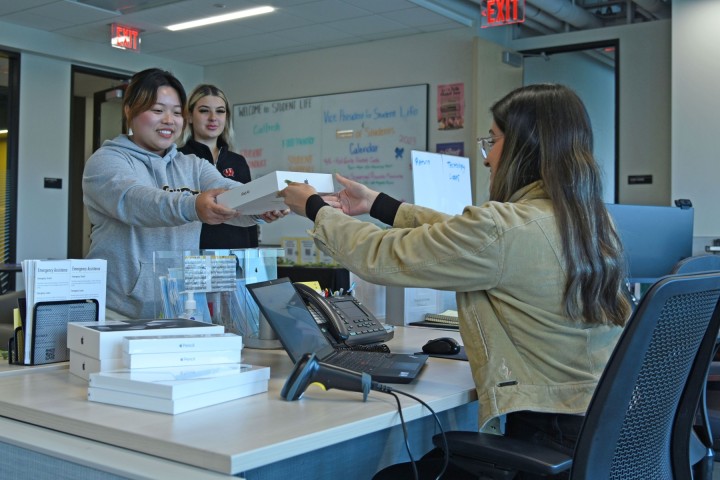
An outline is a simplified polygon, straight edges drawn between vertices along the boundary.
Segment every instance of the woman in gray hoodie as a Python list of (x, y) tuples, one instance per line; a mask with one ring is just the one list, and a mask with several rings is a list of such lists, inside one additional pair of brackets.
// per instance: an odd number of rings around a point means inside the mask
[(129, 132), (107, 141), (87, 160), (83, 176), (83, 197), (92, 227), (90, 248), (87, 258), (105, 258), (108, 263), (107, 298), (108, 318), (120, 318), (117, 314), (130, 318), (154, 318), (153, 252), (197, 250), (202, 223), (212, 224), (227, 223), (240, 226), (249, 226), (272, 221), (285, 215), (286, 211), (267, 212), (259, 216), (243, 215), (216, 202), (216, 197), (227, 189), (237, 188), (239, 184), (222, 176), (213, 165), (193, 155), (185, 155), (177, 151), (175, 142), (183, 133), (187, 116), (185, 91), (181, 83), (169, 72), (155, 68), (136, 73), (128, 86), (123, 102), (123, 118)]

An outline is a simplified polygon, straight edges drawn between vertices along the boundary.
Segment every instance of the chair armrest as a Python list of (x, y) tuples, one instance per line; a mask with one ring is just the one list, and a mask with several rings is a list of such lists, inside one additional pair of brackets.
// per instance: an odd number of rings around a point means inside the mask
[[(539, 475), (554, 475), (567, 470), (572, 466), (572, 457), (557, 450), (520, 439), (484, 433), (465, 431), (451, 431), (446, 433), (447, 442), (451, 457), (456, 456), (467, 457), (486, 464), (496, 465), (506, 470), (514, 470)], [(443, 448), (442, 436), (438, 434), (433, 437), (434, 444), (438, 447)]]

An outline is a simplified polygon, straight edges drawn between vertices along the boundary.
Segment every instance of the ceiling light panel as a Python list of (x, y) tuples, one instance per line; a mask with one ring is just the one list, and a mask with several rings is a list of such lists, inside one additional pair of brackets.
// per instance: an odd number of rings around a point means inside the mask
[(163, 6), (169, 4), (178, 3), (184, 0), (64, 0), (69, 3), (74, 3), (109, 12), (122, 14), (126, 14)]
[(236, 20), (269, 13), (275, 11), (275, 7), (265, 6), (259, 7), (221, 14), (214, 16), (207, 17), (167, 26), (167, 30), (176, 31), (205, 26), (228, 21)]

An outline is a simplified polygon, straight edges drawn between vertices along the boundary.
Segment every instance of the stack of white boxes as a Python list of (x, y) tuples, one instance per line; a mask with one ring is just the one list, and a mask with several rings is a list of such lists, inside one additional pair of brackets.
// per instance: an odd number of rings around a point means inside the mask
[(200, 365), (232, 364), (241, 362), (242, 336), (231, 333), (223, 334), (166, 335), (158, 336), (128, 336), (123, 339), (123, 363), (125, 368), (130, 369), (195, 366)]
[(79, 322), (68, 324), (68, 347), (70, 351), (70, 372), (89, 381), (88, 400), (170, 414), (176, 414), (268, 391), (270, 368), (241, 364), (242, 336), (224, 332), (224, 327), (188, 319), (158, 319), (108, 322)]
[(169, 414), (177, 414), (262, 393), (268, 391), (270, 367), (233, 363), (231, 364), (201, 365), (178, 367), (140, 368), (94, 373), (89, 376), (88, 399), (91, 401), (152, 411)]
[(184, 319), (151, 319), (149, 320), (138, 320), (95, 322), (72, 322), (68, 323), (67, 345), (70, 352), (70, 372), (88, 381), (91, 373), (125, 368), (123, 357), (123, 339), (128, 336), (138, 337), (145, 336), (184, 335), (209, 334), (224, 334), (224, 326)]

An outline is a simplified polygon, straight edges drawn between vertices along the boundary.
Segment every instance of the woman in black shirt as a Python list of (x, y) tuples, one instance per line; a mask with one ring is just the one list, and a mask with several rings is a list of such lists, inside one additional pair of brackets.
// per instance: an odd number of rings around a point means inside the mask
[[(251, 180), (250, 169), (245, 158), (241, 155), (232, 151), (233, 147), (231, 141), (233, 134), (229, 103), (223, 91), (213, 85), (203, 84), (196, 87), (191, 93), (188, 99), (189, 125), (185, 143), (178, 151), (187, 154), (194, 154), (214, 164), (223, 176), (245, 184)], [(215, 225), (202, 224), (199, 249), (253, 248), (258, 246), (258, 233), (257, 226), (247, 227), (239, 227), (222, 223)]]

